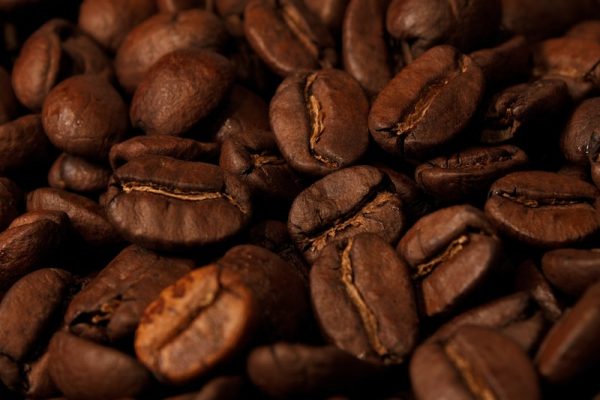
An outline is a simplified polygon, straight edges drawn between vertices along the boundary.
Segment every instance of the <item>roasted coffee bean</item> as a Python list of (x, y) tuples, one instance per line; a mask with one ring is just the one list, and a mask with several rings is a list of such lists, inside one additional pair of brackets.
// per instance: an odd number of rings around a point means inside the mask
[[(374, 102), (369, 115), (369, 128), (374, 139), (385, 151), (409, 160), (420, 159), (428, 156), (434, 151), (438, 151), (458, 136), (472, 118), (483, 94), (484, 78), (480, 68), (468, 57), (461, 54), (455, 49), (449, 46), (438, 46), (428, 51), (408, 66), (401, 70), (379, 94)], [(449, 114), (448, 109), (454, 110)]]
[(396, 190), (398, 196), (401, 200), (409, 223), (411, 223), (422, 216), (428, 213), (432, 210), (432, 205), (429, 198), (427, 196), (421, 189), (414, 180), (402, 173), (381, 165), (375, 165), (378, 169), (386, 174), (391, 180)]
[(535, 129), (552, 115), (560, 115), (569, 101), (569, 95), (567, 87), (563, 81), (555, 79), (542, 79), (531, 83), (520, 84), (509, 87), (496, 94), (489, 102), (484, 113), (483, 127), (480, 136), (480, 142), (488, 144), (503, 143), (522, 136), (535, 134)]
[(97, 203), (85, 197), (58, 189), (48, 188), (41, 188), (29, 193), (27, 197), (27, 211), (34, 211), (44, 210), (55, 211), (61, 211), (67, 214), (70, 220), (72, 226), (77, 235), (87, 243), (93, 246), (103, 246), (117, 243), (122, 240), (108, 221), (104, 211)]
[(569, 162), (580, 164), (588, 164), (593, 145), (591, 140), (593, 134), (600, 135), (600, 97), (588, 99), (579, 104), (573, 112), (566, 126), (561, 135), (560, 142), (562, 153)]
[(112, 168), (116, 169), (134, 159), (149, 156), (166, 156), (187, 161), (209, 161), (218, 159), (219, 151), (219, 145), (215, 143), (205, 142), (199, 142), (195, 140), (164, 135), (158, 135), (154, 136), (138, 136), (112, 146), (109, 155), (109, 160)]
[(270, 120), (277, 143), (284, 157), (293, 168), (302, 173), (314, 175), (324, 175), (355, 163), (366, 151), (369, 138), (367, 123), (368, 103), (359, 85), (349, 74), (333, 69), (327, 69), (314, 72), (299, 72), (288, 77), (279, 87), (270, 104)]
[(376, 376), (382, 374), (382, 368), (359, 360), (347, 353), (332, 346), (320, 347), (299, 344), (277, 343), (272, 345), (260, 347), (253, 350), (247, 359), (247, 371), (252, 383), (270, 396), (277, 398), (301, 397), (320, 398), (328, 394), (353, 393), (376, 380)]
[(158, 0), (156, 1), (158, 9), (162, 13), (176, 13), (184, 10), (204, 7), (204, 3), (210, 3), (210, 0), (206, 1), (207, 0)]
[(528, 292), (540, 307), (545, 317), (551, 321), (556, 321), (562, 316), (562, 308), (553, 291), (548, 280), (540, 271), (534, 261), (530, 259), (520, 264), (517, 268), (515, 280), (515, 289)]
[(489, 197), (485, 205), (486, 214), (502, 233), (527, 245), (538, 247), (560, 247), (583, 241), (598, 231), (600, 222), (596, 205), (599, 191), (593, 186), (583, 181), (575, 180), (565, 175), (541, 171), (526, 171), (512, 173), (496, 181), (490, 189)]
[(116, 51), (129, 31), (134, 27), (151, 16), (157, 11), (156, 6), (156, 0), (84, 0), (80, 7), (79, 14), (78, 24), (81, 29), (88, 34), (104, 47), (112, 51)]
[(517, 146), (505, 145), (493, 147), (477, 147), (469, 148), (449, 156), (435, 158), (416, 168), (415, 173), (415, 179), (425, 192), (444, 202), (454, 202), (467, 201), (473, 198), (483, 197), (493, 182), (506, 174), (522, 168), (528, 163), (528, 156)]
[(228, 31), (232, 36), (239, 38), (244, 38), (244, 25), (243, 18), (244, 10), (249, 1), (250, 0), (215, 0), (215, 6), (217, 13), (221, 16)]
[(43, 0), (0, 0), (0, 10), (5, 11), (11, 11), (15, 9), (22, 8), (29, 6), (34, 6), (38, 4), (43, 2)]
[(246, 378), (239, 376), (219, 376), (208, 381), (199, 391), (166, 398), (163, 400), (251, 400), (255, 398), (252, 390)]
[(65, 240), (67, 235), (68, 221), (65, 213), (27, 213), (14, 220), (8, 228), (0, 234), (0, 291), (8, 288), (21, 277), (36, 269), (54, 253)]
[(30, 114), (6, 123), (0, 126), (0, 153), (3, 155), (0, 158), (0, 171), (8, 171), (27, 168), (29, 166), (36, 165), (42, 160), (48, 157), (50, 145), (43, 129), (41, 117), (39, 114)]
[(131, 161), (116, 170), (108, 191), (106, 205), (107, 214), (114, 227), (126, 238), (132, 242), (149, 248), (165, 250), (186, 249), (223, 242), (238, 233), (250, 220), (252, 208), (249, 190), (238, 178), (214, 165), (197, 162), (189, 162), (161, 156), (149, 156)]
[(292, 339), (297, 336), (305, 320), (308, 304), (304, 286), (292, 267), (273, 253), (259, 247), (247, 245), (234, 247), (218, 262), (193, 271), (163, 291), (157, 300), (150, 304), (146, 309), (136, 333), (135, 346), (137, 357), (162, 380), (175, 384), (181, 384), (199, 377), (239, 353), (253, 339), (260, 340)]
[(160, 291), (190, 271), (194, 266), (193, 262), (187, 259), (164, 257), (150, 251), (134, 246), (129, 246), (116, 257), (73, 298), (65, 315), (65, 321), (71, 332), (83, 337), (98, 341), (115, 343), (132, 337), (139, 322), (143, 311), (149, 303), (157, 297)]
[(579, 23), (573, 26), (569, 31), (565, 33), (565, 36), (593, 41), (600, 44), (600, 20), (587, 20)]
[(535, 370), (530, 360), (520, 347), (507, 337), (488, 328), (465, 326), (456, 331), (452, 336), (444, 340), (426, 343), (417, 348), (410, 364), (410, 373), (412, 386), (417, 398), (422, 400), (435, 399), (496, 399), (500, 400), (519, 399), (540, 399), (541, 395)]
[(412, 59), (418, 57), (431, 47), (442, 43), (452, 45), (464, 52), (476, 49), (493, 38), (497, 31), (501, 17), (501, 0), (449, 1), (442, 2), (435, 0), (392, 0), (387, 12), (386, 26), (389, 33), (395, 38), (402, 41), (403, 54), (407, 63), (412, 63)]
[(106, 77), (112, 76), (112, 70), (110, 62), (98, 45), (69, 22), (65, 20), (54, 19), (49, 21), (37, 30), (24, 44), (14, 66), (12, 74), (12, 82), (15, 93), (20, 102), (28, 108), (35, 111), (41, 110), (44, 100), (52, 88), (58, 83), (71, 75), (84, 74), (97, 74)]
[(600, 249), (594, 249), (587, 250), (581, 249), (558, 249), (546, 253), (542, 258), (541, 264), (545, 277), (556, 287), (563, 292), (573, 296), (579, 296), (583, 294), (588, 287), (600, 280)]
[(132, 101), (130, 113), (132, 124), (150, 134), (180, 135), (186, 132), (199, 121), (211, 113), (219, 104), (233, 83), (234, 75), (233, 68), (226, 58), (214, 52), (193, 50), (176, 50), (160, 58), (147, 72), (139, 84)]
[(309, 11), (301, 0), (251, 0), (246, 7), (244, 13), (244, 29), (246, 38), (254, 50), (269, 67), (276, 73), (284, 77), (296, 71), (305, 69), (310, 70), (335, 66), (337, 58), (333, 39), (327, 29), (318, 18)]
[(17, 115), (18, 107), (18, 102), (12, 88), (11, 83), (11, 76), (4, 68), (0, 66), (0, 125), (1, 125), (10, 121)]
[(19, 214), (21, 206), (23, 194), (16, 184), (8, 178), (0, 177), (0, 232), (4, 230)]
[(48, 333), (55, 329), (68, 299), (69, 289), (72, 279), (71, 275), (66, 271), (58, 269), (41, 269), (25, 276), (15, 283), (6, 294), (0, 303), (0, 381), (13, 391), (17, 391), (25, 394), (30, 391), (29, 379), (30, 365), (35, 362), (40, 351), (44, 349), (48, 341)]
[(49, 366), (52, 379), (63, 394), (70, 399), (83, 399), (96, 400), (137, 397), (148, 389), (152, 381), (149, 372), (140, 365), (133, 357), (114, 349), (100, 345), (65, 332), (58, 332), (52, 338), (49, 348), (50, 359)]
[(344, 69), (357, 80), (371, 98), (381, 91), (392, 78), (397, 69), (393, 64), (393, 56), (386, 36), (385, 23), (385, 14), (390, 0), (351, 0), (347, 7), (342, 34), (342, 45)]
[(315, 314), (324, 335), (331, 343), (361, 359), (376, 363), (389, 364), (403, 363), (417, 342), (418, 328), (417, 311), (408, 267), (395, 253), (394, 249), (379, 236), (369, 233), (363, 233), (327, 246), (313, 264), (310, 274), (311, 297)]
[(418, 220), (398, 243), (397, 250), (412, 270), (412, 277), (417, 285), (417, 292), (422, 310), (429, 317), (450, 312), (479, 290), (500, 266), (502, 259), (502, 245), (493, 228), (481, 211), (469, 205), (462, 205), (441, 209)]
[(546, 381), (556, 383), (563, 383), (572, 379), (578, 374), (589, 368), (600, 366), (600, 343), (597, 339), (600, 334), (600, 282), (589, 287), (574, 307), (565, 314), (550, 331), (541, 345), (536, 360), (539, 372)]
[(336, 32), (340, 30), (349, 0), (304, 0), (306, 7), (314, 14), (318, 16), (325, 26), (327, 26), (332, 32)]
[(228, 37), (220, 19), (208, 11), (193, 9), (172, 14), (160, 13), (146, 20), (129, 32), (117, 52), (115, 60), (115, 70), (121, 86), (129, 92), (133, 93), (150, 67), (156, 63), (161, 57), (175, 50), (188, 48), (218, 51), (223, 47)]
[(42, 122), (46, 133), (52, 143), (60, 149), (71, 154), (101, 160), (106, 158), (111, 146), (121, 140), (128, 128), (127, 107), (117, 91), (104, 79), (98, 76), (90, 75), (78, 75), (70, 78), (60, 83), (49, 93), (44, 102), (42, 114)]
[(252, 194), (268, 201), (277, 200), (292, 201), (303, 188), (301, 181), (278, 151), (274, 136), (271, 131), (252, 131), (233, 139), (226, 139), (222, 145), (219, 165), (223, 170), (238, 176), (240, 180), (247, 184)]
[(105, 190), (108, 184), (111, 174), (110, 168), (88, 161), (83, 158), (63, 153), (55, 161), (48, 174), (48, 182), (51, 187), (59, 189), (64, 189), (77, 192), (99, 192)]
[(288, 219), (288, 228), (292, 239), (307, 261), (311, 264), (327, 244), (350, 237), (362, 232), (370, 232), (378, 234), (388, 243), (395, 243), (404, 229), (406, 217), (403, 212), (401, 200), (388, 176), (374, 167), (366, 166), (358, 166), (340, 170), (329, 175), (313, 184), (298, 195), (292, 204)]
[(587, 144), (588, 159), (591, 166), (591, 178), (595, 185), (600, 188), (600, 130), (597, 131), (594, 129), (589, 137), (589, 141)]

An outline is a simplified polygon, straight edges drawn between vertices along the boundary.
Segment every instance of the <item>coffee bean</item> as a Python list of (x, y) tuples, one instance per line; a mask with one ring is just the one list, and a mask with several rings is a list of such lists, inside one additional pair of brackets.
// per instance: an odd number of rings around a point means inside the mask
[(520, 242), (537, 247), (561, 247), (585, 240), (599, 230), (600, 223), (596, 206), (598, 191), (594, 186), (583, 181), (575, 180), (567, 176), (543, 171), (523, 171), (509, 174), (495, 182), (491, 187), (485, 209), (486, 214), (502, 233)]
[(288, 219), (288, 228), (293, 241), (309, 263), (312, 263), (327, 244), (350, 237), (362, 232), (378, 233), (387, 243), (395, 243), (405, 227), (406, 218), (402, 209), (402, 203), (388, 176), (371, 166), (358, 166), (340, 170), (329, 175), (307, 188), (297, 196), (291, 207)]
[(600, 44), (600, 20), (589, 20), (587, 21), (583, 21), (575, 25), (565, 33), (565, 36), (593, 41)]
[(418, 320), (412, 284), (407, 266), (395, 253), (393, 248), (376, 234), (364, 233), (327, 246), (313, 264), (310, 275), (311, 297), (315, 314), (324, 335), (331, 343), (361, 359), (376, 363), (395, 364), (403, 362), (416, 343), (418, 331)]
[(493, 182), (506, 174), (522, 168), (527, 164), (528, 158), (524, 151), (515, 146), (506, 145), (494, 147), (477, 147), (469, 148), (449, 156), (435, 158), (417, 167), (415, 171), (415, 179), (425, 192), (444, 202), (459, 202), (481, 197), (485, 194)]
[(139, 85), (133, 98), (130, 113), (132, 124), (142, 129), (148, 134), (181, 135), (216, 108), (232, 84), (234, 78), (233, 69), (227, 59), (216, 53), (206, 51), (184, 50), (179, 50), (168, 54), (157, 61), (148, 71)]
[(398, 196), (401, 200), (406, 213), (407, 219), (411, 223), (428, 213), (433, 209), (429, 199), (414, 180), (405, 175), (390, 168), (381, 165), (377, 165), (378, 169), (386, 174), (391, 180), (396, 190)]
[(536, 360), (539, 372), (545, 380), (556, 383), (563, 383), (572, 379), (578, 374), (589, 368), (596, 367), (600, 364), (600, 347), (597, 339), (600, 334), (600, 282), (589, 287), (573, 308), (566, 313), (550, 331), (541, 345)]
[(573, 296), (581, 296), (589, 286), (600, 280), (600, 250), (596, 249), (559, 249), (545, 253), (541, 262), (544, 275), (552, 284), (563, 292)]
[(7, 178), (0, 177), (0, 232), (6, 228), (19, 214), (21, 206), (23, 194), (16, 184), (14, 182)]
[(202, 386), (202, 389), (196, 392), (188, 393), (181, 395), (166, 398), (163, 400), (250, 400), (254, 399), (254, 392), (245, 378), (241, 376), (220, 376), (210, 380)]
[[(449, 46), (438, 46), (428, 51), (408, 66), (403, 69), (384, 87), (375, 100), (369, 115), (369, 128), (374, 139), (385, 151), (409, 160), (414, 159), (421, 159), (442, 148), (457, 137), (466, 126), (475, 112), (483, 93), (484, 78), (480, 68), (468, 57), (461, 54), (455, 49)], [(450, 108), (454, 111), (451, 113), (445, 112)]]
[(226, 27), (228, 32), (233, 36), (239, 38), (244, 38), (243, 16), (245, 7), (249, 2), (249, 0), (215, 0), (215, 8), (217, 12), (222, 18)]
[(315, 175), (324, 175), (355, 163), (366, 151), (368, 143), (368, 129), (367, 125), (368, 103), (359, 85), (349, 74), (333, 69), (327, 69), (311, 73), (302, 72), (291, 75), (280, 85), (270, 104), (270, 120), (277, 143), (283, 155), (291, 166), (298, 172)]
[(115, 171), (107, 195), (106, 208), (108, 217), (113, 225), (123, 236), (132, 242), (149, 248), (165, 250), (188, 249), (222, 242), (237, 234), (249, 221), (252, 211), (249, 189), (232, 174), (224, 172), (217, 166), (198, 162), (189, 162), (161, 156), (149, 156), (130, 161)]
[(304, 0), (305, 5), (313, 14), (317, 15), (324, 25), (328, 27), (334, 33), (340, 30), (345, 13), (349, 0)]
[(200, 0), (157, 0), (157, 5), (159, 12), (164, 13), (176, 13), (184, 10), (202, 7), (204, 7), (204, 3), (209, 3), (205, 6), (208, 7), (208, 4), (212, 1)]
[(8, 122), (12, 120), (17, 114), (18, 107), (18, 103), (11, 85), (11, 77), (9, 73), (4, 68), (0, 66), (0, 125)]
[(99, 192), (105, 190), (108, 184), (111, 174), (110, 169), (102, 165), (87, 161), (86, 159), (64, 153), (55, 160), (48, 174), (48, 183), (52, 188), (71, 190), (71, 191), (89, 193)]
[(120, 85), (129, 92), (133, 93), (151, 66), (155, 64), (161, 57), (175, 50), (190, 48), (218, 51), (223, 47), (227, 39), (227, 35), (221, 21), (211, 13), (203, 10), (192, 9), (172, 14), (163, 13), (154, 15), (137, 26), (128, 33), (117, 52), (115, 60), (115, 69)]
[(412, 276), (418, 287), (417, 291), (423, 312), (430, 317), (452, 311), (480, 289), (500, 266), (502, 245), (493, 228), (481, 211), (469, 205), (460, 205), (439, 210), (422, 218), (413, 225), (398, 244), (397, 250), (412, 270)]
[(191, 260), (167, 257), (162, 256), (135, 246), (129, 246), (113, 259), (110, 264), (86, 285), (84, 289), (75, 296), (70, 304), (65, 316), (65, 322), (69, 327), (71, 332), (83, 337), (98, 341), (115, 343), (132, 337), (139, 322), (143, 311), (149, 303), (157, 297), (161, 290), (174, 282), (192, 269), (194, 265)]
[(244, 29), (246, 38), (254, 50), (269, 67), (276, 73), (284, 77), (296, 71), (305, 69), (312, 70), (321, 67), (331, 67), (335, 65), (337, 56), (336, 56), (334, 42), (327, 29), (318, 18), (311, 13), (300, 0), (251, 0), (246, 7), (244, 13)]
[(560, 142), (562, 153), (569, 162), (580, 164), (587, 164), (593, 148), (593, 144), (591, 140), (593, 133), (600, 135), (600, 98), (593, 98), (581, 102), (574, 110), (566, 126), (561, 135)]
[(40, 3), (44, 0), (1, 0), (0, 3), (0, 10), (5, 11), (11, 11), (15, 9), (22, 8), (29, 6), (34, 6), (38, 3)]
[(487, 328), (472, 326), (466, 326), (461, 328), (446, 340), (424, 344), (416, 350), (410, 365), (411, 380), (416, 397), (423, 400), (444, 398), (451, 399), (493, 398), (498, 399), (540, 399), (541, 395), (534, 367), (524, 352), (513, 341), (501, 334)]
[(554, 293), (554, 292), (545, 276), (541, 273), (536, 264), (533, 260), (526, 260), (518, 266), (515, 279), (515, 289), (528, 292), (541, 309), (546, 319), (553, 322), (557, 321), (562, 315), (562, 308)]
[(6, 123), (0, 126), (0, 152), (2, 156), (0, 159), (0, 171), (8, 171), (26, 168), (37, 164), (48, 156), (50, 145), (44, 131), (41, 118), (39, 114), (30, 114)]

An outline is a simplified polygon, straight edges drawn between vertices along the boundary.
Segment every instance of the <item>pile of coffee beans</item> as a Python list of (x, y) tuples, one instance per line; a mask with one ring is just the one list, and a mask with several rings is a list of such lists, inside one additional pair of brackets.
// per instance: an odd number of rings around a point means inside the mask
[(151, 400), (304, 399), (475, 400), (600, 399), (600, 0), (0, 0), (0, 399)]

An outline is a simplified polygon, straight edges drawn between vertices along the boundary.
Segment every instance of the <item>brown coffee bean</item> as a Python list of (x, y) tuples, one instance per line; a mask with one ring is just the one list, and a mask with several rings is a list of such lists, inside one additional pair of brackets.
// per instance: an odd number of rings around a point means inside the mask
[(565, 36), (593, 41), (600, 44), (600, 20), (589, 20), (587, 21), (583, 21), (575, 25), (565, 33)]
[(326, 247), (321, 253), (312, 266), (310, 276), (311, 297), (315, 314), (324, 335), (329, 342), (361, 359), (376, 363), (389, 364), (398, 364), (403, 362), (416, 343), (418, 332), (418, 319), (412, 284), (407, 266), (395, 253), (394, 249), (376, 234), (364, 233)]
[(128, 33), (117, 52), (115, 60), (115, 69), (120, 85), (132, 94), (142, 80), (147, 71), (163, 56), (175, 50), (188, 48), (218, 51), (223, 47), (227, 39), (227, 34), (220, 19), (208, 11), (193, 9), (172, 14), (165, 13), (154, 15), (137, 26)]
[[(196, 8), (200, 8), (205, 7), (204, 3), (209, 3), (212, 1), (200, 0), (157, 0), (157, 5), (159, 12), (164, 13), (176, 13), (184, 10)], [(208, 4), (206, 6), (208, 9)]]
[(20, 169), (25, 169), (30, 166), (35, 166), (48, 157), (50, 145), (43, 129), (41, 116), (38, 114), (30, 114), (6, 123), (0, 126), (0, 152), (2, 156), (0, 159), (0, 171), (12, 171)]
[(317, 15), (324, 25), (328, 27), (332, 32), (336, 32), (340, 30), (349, 0), (304, 0), (305, 5), (313, 14)]
[(270, 104), (270, 121), (280, 150), (292, 168), (302, 173), (314, 175), (324, 175), (355, 163), (366, 151), (368, 143), (368, 128), (367, 123), (368, 103), (361, 88), (355, 80), (345, 72), (332, 69), (326, 69), (315, 72), (300, 72), (287, 77), (279, 87)]
[[(374, 139), (385, 151), (409, 160), (421, 159), (442, 148), (457, 137), (466, 126), (475, 112), (483, 94), (484, 78), (480, 68), (468, 57), (461, 54), (455, 49), (449, 46), (438, 46), (428, 51), (408, 66), (401, 70), (379, 94), (374, 102), (369, 115), (369, 128)], [(451, 114), (445, 111), (452, 108)]]
[(541, 309), (545, 317), (550, 321), (556, 321), (562, 316), (562, 308), (557, 299), (546, 277), (542, 274), (533, 260), (526, 260), (517, 267), (515, 282), (515, 289), (528, 292)]
[(544, 275), (552, 284), (563, 292), (573, 296), (579, 296), (583, 294), (588, 287), (600, 280), (600, 249), (594, 249), (587, 250), (581, 249), (560, 249), (548, 252), (543, 256), (541, 262)]
[(23, 196), (22, 192), (16, 184), (8, 178), (0, 177), (0, 232), (4, 230), (19, 214)]
[(600, 221), (596, 206), (599, 191), (593, 186), (583, 181), (575, 180), (565, 175), (541, 171), (523, 171), (509, 174), (495, 182), (490, 189), (489, 197), (485, 205), (486, 214), (502, 233), (525, 244), (538, 247), (561, 247), (585, 240), (600, 229)]
[(527, 164), (528, 158), (524, 151), (515, 146), (506, 145), (494, 147), (477, 147), (469, 148), (449, 156), (435, 158), (417, 167), (415, 171), (415, 179), (425, 192), (444, 202), (456, 202), (468, 200), (474, 197), (483, 197), (493, 182), (506, 174), (522, 168)]
[(76, 27), (66, 20), (55, 19), (49, 21), (41, 27), (24, 43), (18, 58), (15, 62), (12, 74), (12, 82), (15, 93), (20, 102), (28, 108), (35, 111), (41, 110), (44, 100), (50, 91), (57, 83), (70, 76), (80, 74), (96, 74), (106, 77), (112, 76), (112, 69), (109, 60), (95, 42), (80, 31)]
[(180, 278), (195, 266), (192, 260), (168, 257), (163, 257), (157, 254), (135, 246), (129, 246), (115, 257), (108, 266), (102, 270), (73, 298), (65, 315), (65, 321), (71, 332), (79, 336), (98, 341), (115, 343), (133, 337), (143, 311), (151, 301), (159, 295), (160, 291)]
[(15, 9), (22, 8), (29, 6), (34, 6), (38, 4), (43, 2), (43, 0), (0, 0), (0, 10), (5, 11), (11, 11)]
[(382, 373), (382, 368), (359, 360), (347, 353), (332, 346), (320, 347), (299, 344), (278, 343), (268, 346), (258, 347), (251, 352), (247, 361), (247, 371), (252, 383), (270, 396), (276, 398), (289, 398), (293, 397), (318, 398), (333, 393), (353, 393), (376, 380), (376, 376)]
[(1, 125), (10, 121), (17, 115), (18, 103), (11, 84), (11, 76), (4, 68), (0, 66), (0, 125)]
[(50, 374), (60, 391), (70, 399), (83, 399), (96, 400), (137, 397), (142, 395), (149, 387), (152, 381), (151, 376), (148, 371), (141, 366), (138, 361), (126, 354), (114, 349), (100, 345), (65, 332), (58, 332), (53, 337), (49, 346), (50, 361), (49, 366)]
[(326, 176), (306, 189), (297, 196), (291, 207), (288, 219), (288, 227), (292, 240), (308, 262), (312, 263), (328, 243), (351, 237), (362, 232), (370, 232), (378, 234), (389, 243), (395, 243), (404, 229), (406, 218), (402, 209), (402, 203), (392, 183), (387, 175), (373, 167), (367, 166), (358, 166), (343, 169)]
[(109, 160), (112, 168), (116, 169), (120, 167), (133, 159), (156, 155), (165, 156), (187, 161), (209, 161), (218, 159), (219, 151), (219, 145), (215, 143), (205, 142), (199, 142), (195, 140), (164, 135), (157, 135), (155, 136), (138, 136), (112, 146), (109, 155)]
[(180, 135), (186, 132), (196, 123), (210, 114), (219, 104), (233, 83), (234, 75), (233, 68), (226, 58), (216, 53), (207, 51), (187, 50), (178, 50), (168, 54), (161, 58), (150, 68), (137, 88), (131, 104), (130, 116), (133, 125), (142, 129), (148, 134)]
[(404, 174), (387, 167), (381, 165), (377, 165), (378, 169), (386, 174), (391, 180), (396, 190), (398, 196), (401, 200), (409, 223), (411, 223), (428, 213), (432, 210), (432, 204), (430, 204), (430, 200), (421, 189), (414, 180)]
[(132, 242), (148, 248), (167, 250), (186, 249), (220, 243), (232, 237), (248, 224), (252, 213), (252, 207), (249, 190), (239, 179), (216, 166), (198, 162), (189, 162), (161, 156), (149, 156), (131, 161), (116, 170), (107, 194), (106, 209), (110, 221), (123, 236)]
[(591, 141), (593, 134), (600, 135), (600, 97), (585, 100), (578, 105), (573, 112), (566, 126), (561, 135), (560, 142), (562, 153), (569, 162), (586, 165), (589, 161), (589, 156), (591, 155), (593, 144)]
[(228, 31), (233, 37), (242, 38), (244, 37), (244, 24), (243, 19), (244, 10), (249, 1), (250, 0), (215, 0), (215, 8), (219, 16), (221, 16)]
[(300, 0), (251, 0), (246, 7), (244, 13), (244, 29), (246, 38), (254, 50), (273, 71), (283, 77), (287, 76), (296, 71), (305, 69), (312, 70), (321, 67), (332, 67), (336, 62), (335, 44), (328, 30), (316, 16), (311, 13)]
[(80, 7), (78, 23), (79, 27), (103, 46), (113, 52), (117, 50), (127, 34), (131, 29), (154, 14), (157, 10), (155, 0), (84, 0)]
[(518, 399), (540, 399), (541, 395), (535, 370), (527, 355), (510, 339), (490, 329), (474, 326), (466, 326), (459, 329), (448, 339), (437, 342), (428, 342), (417, 348), (410, 364), (410, 374), (412, 386), (417, 398), (425, 400), (442, 398), (451, 399), (496, 399), (501, 400)]
[(99, 192), (105, 190), (108, 184), (111, 174), (110, 169), (101, 165), (86, 160), (86, 159), (64, 153), (55, 160), (48, 174), (48, 182), (49, 186), (59, 189), (64, 189), (77, 192)]
[(106, 218), (104, 210), (95, 202), (85, 197), (57, 189), (49, 188), (41, 188), (29, 193), (27, 197), (27, 211), (47, 210), (54, 211), (62, 211), (68, 215), (72, 226), (77, 235), (87, 243), (93, 246), (103, 246), (118, 243), (121, 239)]
[(246, 378), (239, 376), (219, 376), (208, 381), (199, 391), (171, 397), (165, 398), (162, 400), (251, 400), (254, 398), (254, 394)]
[(493, 228), (481, 211), (469, 205), (460, 205), (439, 210), (422, 218), (413, 225), (398, 244), (397, 249), (399, 253), (412, 269), (412, 277), (416, 282), (423, 312), (430, 317), (450, 312), (479, 290), (500, 266), (502, 245)]
[(536, 358), (538, 369), (543, 378), (552, 383), (561, 383), (568, 382), (586, 369), (598, 366), (600, 362), (600, 343), (597, 339), (600, 334), (600, 282), (589, 287), (574, 307), (565, 314), (550, 331), (541, 345)]

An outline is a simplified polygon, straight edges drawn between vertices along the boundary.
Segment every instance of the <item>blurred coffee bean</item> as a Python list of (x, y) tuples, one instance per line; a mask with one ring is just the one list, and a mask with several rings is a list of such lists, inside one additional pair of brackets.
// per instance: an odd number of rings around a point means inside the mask
[(111, 174), (110, 168), (88, 161), (83, 158), (63, 153), (55, 161), (48, 174), (48, 182), (51, 187), (59, 189), (63, 189), (76, 192), (89, 193), (99, 192), (105, 190), (108, 184)]
[(556, 287), (563, 292), (573, 296), (581, 296), (589, 286), (600, 280), (600, 250), (596, 249), (558, 249), (546, 253), (542, 258), (541, 263), (545, 277)]
[(37, 166), (49, 155), (50, 144), (46, 136), (44, 131), (40, 114), (31, 114), (19, 118), (7, 123), (0, 125), (0, 153), (3, 155), (0, 158), (0, 172), (13, 171)]

